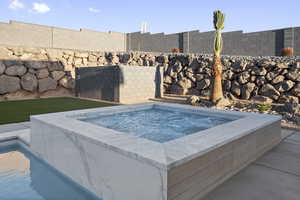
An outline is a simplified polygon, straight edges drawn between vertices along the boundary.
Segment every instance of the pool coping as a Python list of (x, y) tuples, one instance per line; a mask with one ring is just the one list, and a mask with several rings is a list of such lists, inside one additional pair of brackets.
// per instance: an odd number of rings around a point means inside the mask
[[(76, 134), (76, 136), (84, 138), (117, 152), (135, 159), (145, 161), (153, 165), (163, 169), (170, 169), (191, 160), (223, 145), (252, 133), (257, 129), (281, 120), (281, 116), (264, 114), (249, 113), (234, 111), (228, 111), (198, 107), (188, 105), (184, 105), (156, 102), (138, 104), (89, 109), (39, 115), (31, 116), (31, 121), (37, 121), (55, 126), (63, 129), (65, 133)], [(128, 111), (132, 111), (150, 108), (154, 106), (161, 106), (170, 109), (182, 109), (186, 112), (201, 113), (216, 115), (233, 116), (237, 116), (242, 118), (215, 127), (194, 133), (190, 135), (175, 139), (168, 142), (162, 143), (155, 142), (147, 139), (122, 133), (86, 122), (81, 121), (75, 118), (83, 117), (92, 113), (103, 113), (104, 115)]]

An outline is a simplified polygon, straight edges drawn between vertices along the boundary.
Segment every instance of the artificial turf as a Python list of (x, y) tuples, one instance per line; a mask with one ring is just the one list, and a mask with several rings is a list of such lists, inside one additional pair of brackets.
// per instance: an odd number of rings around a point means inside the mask
[(14, 123), (28, 121), (30, 120), (30, 115), (42, 114), (49, 113), (67, 111), (82, 109), (93, 108), (98, 107), (113, 106), (114, 104), (105, 103), (101, 102), (86, 100), (75, 98), (62, 97), (64, 98), (52, 98), (40, 99), (26, 100), (10, 101), (6, 101), (0, 102), (0, 124)]

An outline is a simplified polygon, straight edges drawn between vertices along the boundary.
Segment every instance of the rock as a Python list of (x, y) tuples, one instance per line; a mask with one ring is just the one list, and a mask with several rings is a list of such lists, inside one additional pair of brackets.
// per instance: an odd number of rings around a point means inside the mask
[(300, 83), (297, 83), (293, 89), (291, 91), (292, 94), (300, 98)]
[(164, 79), (164, 83), (168, 84), (172, 84), (173, 81), (171, 77), (169, 76), (165, 76)]
[(263, 76), (267, 74), (267, 70), (264, 68), (254, 67), (251, 72), (251, 74), (256, 75)]
[(234, 95), (238, 97), (241, 95), (241, 89), (239, 84), (235, 81), (232, 83), (231, 90), (231, 91), (233, 94)]
[(185, 89), (193, 88), (195, 85), (190, 79), (184, 78), (182, 79), (178, 82), (178, 84), (179, 86)]
[(91, 62), (97, 62), (97, 56), (93, 55), (89, 55), (88, 57), (88, 61)]
[(231, 80), (232, 79), (234, 74), (231, 70), (228, 70), (224, 72), (223, 75), (223, 79), (226, 80)]
[(57, 81), (61, 79), (61, 78), (65, 76), (65, 72), (63, 71), (53, 71), (52, 73), (51, 71), (52, 78)]
[(51, 90), (56, 89), (57, 85), (57, 82), (53, 79), (49, 77), (47, 78), (46, 78), (38, 80), (39, 93), (40, 92), (44, 92), (48, 90)]
[(264, 96), (269, 97), (275, 100), (277, 100), (280, 95), (280, 91), (279, 93), (271, 84), (265, 84), (265, 86), (264, 84), (260, 90), (259, 89), (259, 94)]
[(278, 103), (283, 103), (283, 104), (287, 102), (290, 102), (299, 103), (298, 97), (292, 96), (280, 96), (278, 100)]
[(74, 64), (75, 66), (79, 66), (82, 65), (83, 61), (82, 58), (75, 58), (74, 60)]
[(266, 74), (266, 79), (269, 81), (273, 80), (274, 78), (280, 74), (280, 71), (271, 71)]
[(199, 102), (200, 101), (200, 97), (194, 95), (189, 97), (188, 97), (186, 101), (188, 102), (186, 103), (193, 105)]
[(231, 81), (227, 80), (226, 80), (224, 81), (223, 82), (223, 87), (224, 91), (226, 91), (230, 92), (231, 86)]
[(4, 59), (11, 58), (11, 57), (13, 54), (14, 53), (8, 50), (8, 49), (4, 47), (0, 47), (0, 59)]
[(23, 65), (24, 64), (23, 61), (19, 60), (3, 60), (2, 62), (7, 66), (5, 67), (9, 67), (13, 65)]
[(250, 77), (250, 73), (248, 72), (242, 72), (238, 77), (238, 82), (242, 84), (244, 84), (248, 82), (249, 82)]
[(298, 113), (299, 113), (300, 109), (300, 107), (298, 103), (294, 102), (286, 102), (283, 107), (283, 111), (284, 111), (292, 115), (294, 115)]
[(0, 94), (4, 94), (14, 92), (20, 89), (20, 79), (17, 77), (13, 77), (5, 75), (0, 75)]
[(257, 101), (269, 104), (273, 102), (274, 101), (270, 98), (269, 97), (256, 95), (257, 96), (252, 97), (251, 100), (253, 101)]
[(32, 92), (36, 90), (38, 85), (38, 82), (36, 76), (30, 73), (29, 73), (25, 74), (25, 75), (21, 77), (21, 85), (24, 90)]
[(211, 81), (210, 79), (203, 79), (199, 81), (197, 81), (196, 85), (198, 86), (196, 86), (198, 90), (202, 90), (206, 89), (210, 87)]
[(276, 85), (275, 86), (276, 89), (280, 92), (286, 92), (293, 88), (293, 87), (295, 84), (294, 82), (290, 80), (285, 80), (287, 81), (284, 81)]
[(38, 79), (48, 78), (47, 77), (49, 76), (49, 72), (47, 68), (43, 69), (41, 69), (36, 72), (36, 75)]
[(3, 62), (0, 61), (0, 75), (4, 73), (6, 69), (6, 67)]
[(25, 63), (26, 67), (34, 69), (38, 69), (47, 68), (48, 64), (48, 62), (44, 61), (26, 61)]
[(251, 97), (251, 93), (254, 89), (256, 86), (254, 83), (248, 83), (244, 85), (243, 84), (241, 91), (241, 95), (242, 99), (249, 99)]
[(60, 62), (51, 62), (50, 64), (49, 62), (48, 69), (50, 72), (55, 71), (64, 71), (64, 65)]
[(218, 100), (217, 101), (215, 105), (216, 108), (221, 109), (225, 108), (225, 107), (230, 105), (231, 103), (229, 99), (226, 98), (222, 98)]
[(294, 69), (290, 71), (286, 74), (287, 79), (289, 79), (295, 81), (300, 81), (300, 70), (298, 69)]
[(276, 77), (271, 81), (271, 83), (276, 84), (280, 83), (280, 82), (284, 81), (285, 77), (282, 75), (280, 75)]
[(170, 87), (170, 93), (172, 94), (185, 95), (186, 94), (188, 90), (183, 88), (176, 84), (172, 84)]
[(14, 65), (12, 66), (11, 66), (7, 68), (6, 69), (5, 73), (8, 75), (13, 76), (21, 76), (25, 74), (27, 70), (26, 67), (25, 67), (22, 65)]
[(276, 67), (282, 69), (287, 69), (289, 67), (288, 64), (289, 63), (278, 63), (277, 62)]
[(64, 76), (61, 80), (60, 78), (59, 84), (65, 88), (70, 89), (74, 89), (75, 87), (75, 80), (73, 78), (65, 76), (65, 78)]
[(257, 86), (261, 86), (265, 84), (267, 82), (264, 76), (259, 76), (255, 79), (257, 80), (255, 81)]

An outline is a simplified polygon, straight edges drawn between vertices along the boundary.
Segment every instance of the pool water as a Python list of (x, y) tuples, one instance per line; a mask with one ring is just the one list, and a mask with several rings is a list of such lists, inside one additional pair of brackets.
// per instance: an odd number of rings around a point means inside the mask
[(157, 142), (163, 143), (188, 135), (226, 123), (235, 120), (235, 119), (216, 116), (203, 115), (194, 113), (186, 112), (174, 111), (165, 109), (155, 108), (128, 112), (124, 112), (115, 114), (107, 115), (102, 115), (87, 117), (80, 119), (79, 120), (97, 125), (103, 127), (116, 130), (127, 134), (144, 138)]
[(3, 141), (0, 145), (0, 199), (3, 200), (101, 200), (93, 194), (89, 192), (63, 175), (58, 172), (47, 164), (40, 160), (21, 145), (15, 142), (11, 143), (11, 142), (4, 144)]

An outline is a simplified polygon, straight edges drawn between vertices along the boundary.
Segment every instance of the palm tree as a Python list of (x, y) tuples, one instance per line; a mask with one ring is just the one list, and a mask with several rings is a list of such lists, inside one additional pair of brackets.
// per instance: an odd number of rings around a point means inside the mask
[(211, 101), (215, 102), (223, 98), (222, 83), (222, 68), (221, 57), (220, 55), (222, 50), (223, 44), (222, 36), (221, 35), (221, 31), (224, 27), (225, 14), (218, 10), (214, 12), (214, 19), (213, 21), (215, 30), (216, 30), (215, 34), (214, 47), (213, 69), (213, 73), (214, 77), (212, 90), (211, 95)]

